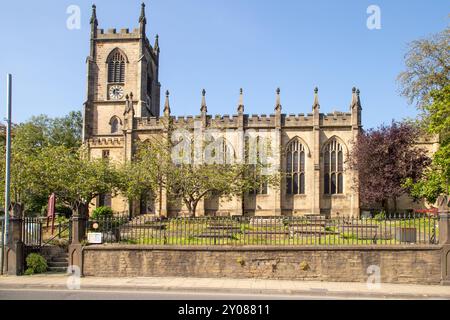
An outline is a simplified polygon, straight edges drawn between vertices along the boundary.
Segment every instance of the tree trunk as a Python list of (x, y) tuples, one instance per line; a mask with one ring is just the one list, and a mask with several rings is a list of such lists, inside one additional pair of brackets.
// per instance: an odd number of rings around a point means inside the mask
[(198, 203), (198, 201), (197, 201), (193, 203), (192, 206), (192, 217), (195, 218), (196, 216), (196, 210)]
[(245, 193), (242, 193), (241, 196), (241, 204), (242, 216), (245, 216)]
[(394, 206), (394, 212), (392, 213), (396, 214), (397, 212), (397, 197), (394, 197), (392, 198)]
[(382, 205), (383, 209), (387, 215), (389, 209), (388, 205), (388, 201), (389, 200), (385, 199), (382, 201)]
[(72, 212), (73, 216), (76, 216), (80, 218), (85, 218), (85, 219), (89, 218), (89, 205), (90, 204), (81, 202), (72, 206)]
[(161, 218), (162, 214), (162, 187), (160, 184), (159, 191), (159, 215)]
[(133, 217), (133, 200), (129, 199), (128, 200), (128, 207), (129, 215), (129, 219), (130, 221)]
[(189, 215), (191, 218), (194, 213), (195, 215), (195, 210), (194, 212), (191, 202), (187, 200), (184, 200), (186, 206), (188, 210)]

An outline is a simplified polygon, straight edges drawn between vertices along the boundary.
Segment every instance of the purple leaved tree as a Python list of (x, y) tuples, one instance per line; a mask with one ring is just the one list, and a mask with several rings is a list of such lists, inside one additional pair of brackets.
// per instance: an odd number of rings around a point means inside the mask
[(390, 126), (383, 125), (377, 128), (362, 132), (354, 143), (352, 151), (349, 157), (348, 164), (351, 169), (357, 170), (358, 174), (355, 182), (355, 186), (359, 186), (360, 200), (363, 207), (372, 208), (382, 206), (386, 212), (390, 211), (388, 206), (390, 199), (394, 206), (391, 211), (395, 212), (397, 210), (396, 206), (397, 198), (408, 191), (403, 186), (406, 179), (410, 178), (415, 181), (420, 178), (424, 169), (430, 164), (430, 159), (426, 156), (426, 151), (417, 147), (416, 143), (420, 133), (419, 129), (412, 125), (404, 122), (400, 123), (393, 121)]

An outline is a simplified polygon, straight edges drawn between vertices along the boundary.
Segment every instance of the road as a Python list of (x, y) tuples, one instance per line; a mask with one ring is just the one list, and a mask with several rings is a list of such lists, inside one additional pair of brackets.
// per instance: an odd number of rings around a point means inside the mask
[[(172, 291), (168, 292), (158, 291), (111, 291), (89, 290), (60, 290), (38, 289), (0, 289), (0, 300), (312, 300), (329, 300), (334, 298), (327, 296), (311, 296), (289, 295), (255, 295), (243, 294), (221, 293), (198, 293), (178, 292)], [(353, 299), (358, 297), (348, 297)]]

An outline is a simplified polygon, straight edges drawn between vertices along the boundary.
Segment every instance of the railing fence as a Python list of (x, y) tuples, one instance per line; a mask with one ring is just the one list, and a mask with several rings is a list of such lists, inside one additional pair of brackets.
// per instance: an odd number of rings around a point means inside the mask
[(320, 245), (324, 246), (333, 245), (381, 245), (424, 244), (437, 244), (439, 218), (433, 215), (415, 214), (406, 215), (390, 215), (382, 219), (370, 218), (366, 219), (342, 217), (338, 218), (326, 219), (322, 216), (288, 217), (216, 217), (160, 219), (148, 216), (139, 216), (131, 219), (127, 216), (116, 216), (87, 221), (86, 230), (102, 234), (103, 242), (108, 243), (138, 244), (145, 245), (229, 245), (233, 246), (252, 245)]
[(43, 224), (41, 218), (29, 217), (24, 217), (22, 225), (22, 241), (25, 246), (32, 247), (42, 247), (42, 228)]

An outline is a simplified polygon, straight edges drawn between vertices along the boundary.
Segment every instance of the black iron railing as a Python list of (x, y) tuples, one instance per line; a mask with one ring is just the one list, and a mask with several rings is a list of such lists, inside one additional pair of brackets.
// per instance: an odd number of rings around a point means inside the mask
[(432, 215), (412, 214), (405, 215), (392, 215), (379, 219), (371, 218), (365, 219), (344, 217), (327, 219), (322, 216), (288, 217), (216, 217), (160, 219), (149, 216), (141, 216), (130, 219), (126, 216), (117, 216), (87, 221), (87, 232), (101, 233), (103, 243), (139, 244), (144, 245), (229, 245), (233, 246), (252, 245), (309, 245), (313, 246), (344, 245), (391, 245), (414, 244), (437, 244), (438, 234), (438, 217)]
[[(59, 241), (63, 239), (67, 240), (69, 244), (71, 243), (72, 229), (72, 222), (73, 221), (69, 220), (66, 222), (59, 222), (56, 227), (55, 225), (55, 230), (52, 235), (49, 236), (43, 243), (44, 247), (46, 245), (52, 245), (55, 241)], [(50, 233), (49, 228), (47, 228), (47, 233)]]

